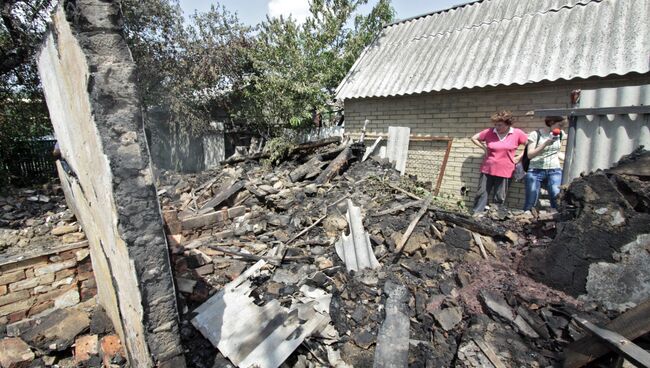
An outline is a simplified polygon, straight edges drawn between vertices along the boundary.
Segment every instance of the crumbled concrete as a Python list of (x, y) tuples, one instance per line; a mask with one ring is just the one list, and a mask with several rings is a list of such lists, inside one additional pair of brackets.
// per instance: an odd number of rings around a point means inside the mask
[(601, 262), (616, 263), (614, 257), (625, 245), (635, 241), (638, 235), (650, 233), (650, 213), (645, 205), (648, 201), (649, 183), (633, 178), (599, 172), (574, 180), (564, 194), (563, 203), (566, 208), (563, 212), (574, 214), (572, 219), (562, 224), (554, 240), (547, 246), (534, 248), (525, 258), (523, 264), (526, 271), (537, 280), (577, 297), (587, 292), (586, 285), (592, 264)]
[(601, 302), (609, 309), (624, 311), (650, 298), (650, 251), (650, 234), (638, 235), (636, 240), (622, 247), (617, 257), (620, 260), (616, 263), (601, 262), (592, 264), (589, 269), (586, 286), (587, 293), (586, 298), (590, 300), (596, 300)]
[[(123, 35), (119, 3), (95, 0), (63, 1), (53, 15), (53, 27), (38, 58), (39, 70), (51, 118), (66, 166), (57, 165), (66, 198), (88, 237), (92, 262), (97, 281), (99, 301), (113, 322), (125, 345), (131, 366), (148, 367), (161, 364), (182, 354), (179, 338), (175, 294), (166, 242), (143, 125), (142, 114), (135, 83), (135, 66)], [(160, 330), (156, 327), (170, 323), (172, 327)]]

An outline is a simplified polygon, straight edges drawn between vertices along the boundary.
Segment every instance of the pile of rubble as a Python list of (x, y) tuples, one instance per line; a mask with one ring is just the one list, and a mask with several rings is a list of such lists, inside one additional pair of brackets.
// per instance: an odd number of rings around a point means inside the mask
[(620, 313), (590, 299), (586, 299), (559, 284), (552, 288), (527, 276), (532, 251), (551, 247), (557, 234), (576, 214), (568, 210), (559, 214), (541, 213), (536, 217), (500, 210), (480, 220), (448, 209), (449, 205), (423, 191), (414, 180), (400, 176), (386, 160), (361, 160), (363, 149), (340, 145), (292, 155), (275, 167), (252, 160), (237, 159), (239, 164), (219, 171), (184, 176), (166, 173), (160, 177), (159, 193), (171, 251), (182, 318), (182, 336), (189, 365), (200, 367), (223, 366), (299, 367), (332, 366), (498, 367), (513, 366), (545, 367), (559, 364), (568, 345), (586, 333), (574, 320), (577, 315), (602, 324)]
[(47, 249), (59, 244), (70, 244), (83, 241), (85, 237), (71, 210), (67, 208), (61, 186), (55, 181), (47, 184), (32, 188), (5, 188), (0, 196), (0, 207), (2, 211), (0, 218), (0, 254), (6, 255), (22, 253), (26, 250), (32, 251), (38, 248)]
[(7, 331), (8, 337), (0, 339), (0, 367), (6, 367), (106, 367), (121, 367), (126, 366), (126, 354), (119, 338), (115, 333), (112, 325), (107, 315), (100, 307), (96, 307), (96, 301), (92, 299), (74, 307), (66, 308), (39, 318), (37, 322), (27, 327), (16, 325)]

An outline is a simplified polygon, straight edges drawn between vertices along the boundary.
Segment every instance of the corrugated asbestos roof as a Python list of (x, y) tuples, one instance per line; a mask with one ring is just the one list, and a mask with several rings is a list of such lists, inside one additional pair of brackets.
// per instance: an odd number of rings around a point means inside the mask
[[(568, 143), (564, 171), (564, 183), (568, 182), (582, 173), (586, 173), (601, 169), (608, 169), (624, 155), (629, 154), (641, 145), (650, 148), (650, 114), (620, 114), (614, 115), (581, 116), (577, 118), (574, 134), (571, 130)], [(650, 85), (608, 88), (590, 90), (582, 90), (580, 99), (580, 108), (591, 108), (650, 105)]]
[(650, 71), (650, 21), (650, 0), (485, 0), (388, 25), (370, 46), (366, 48), (337, 89), (337, 99), (392, 96), (476, 87), (521, 84), (562, 79), (586, 78), (594, 76), (623, 75), (631, 72), (646, 73)]

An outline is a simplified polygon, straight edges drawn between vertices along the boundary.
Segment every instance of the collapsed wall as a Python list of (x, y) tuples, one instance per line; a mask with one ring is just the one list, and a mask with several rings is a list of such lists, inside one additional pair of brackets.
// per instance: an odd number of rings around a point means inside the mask
[(598, 300), (610, 308), (623, 310), (641, 302), (650, 297), (650, 269), (639, 265), (647, 261), (647, 251), (650, 247), (650, 182), (643, 171), (650, 157), (649, 151), (640, 154), (636, 152), (630, 155), (635, 160), (626, 164), (629, 168), (623, 171), (623, 164), (611, 170), (597, 172), (575, 179), (564, 192), (562, 213), (570, 218), (559, 226), (557, 236), (548, 246), (533, 248), (524, 261), (524, 268), (537, 280), (575, 296), (585, 295), (590, 299)]
[(82, 224), (90, 243), (92, 262), (97, 281), (99, 301), (108, 313), (126, 348), (131, 365), (138, 367), (165, 366), (184, 366), (178, 330), (178, 315), (166, 241), (143, 128), (142, 115), (135, 84), (135, 66), (121, 30), (122, 23), (119, 3), (94, 0), (60, 2), (53, 18), (53, 25), (38, 59), (39, 70), (51, 118), (64, 160), (58, 164), (59, 175), (69, 204)]

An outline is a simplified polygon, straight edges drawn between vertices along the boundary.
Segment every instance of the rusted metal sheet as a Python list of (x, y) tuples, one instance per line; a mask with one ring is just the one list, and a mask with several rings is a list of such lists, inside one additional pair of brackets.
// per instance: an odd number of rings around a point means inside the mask
[(192, 320), (192, 324), (226, 357), (239, 367), (274, 368), (280, 366), (293, 351), (311, 334), (324, 328), (329, 322), (329, 307), (331, 296), (324, 291), (306, 286), (301, 287), (302, 296), (295, 299), (290, 308), (282, 307), (278, 300), (273, 300), (262, 306), (257, 306), (250, 294), (253, 288), (251, 278), (261, 273), (267, 262), (260, 260), (236, 279), (225, 286), (221, 291), (195, 310), (196, 316)]
[(568, 80), (595, 76), (624, 75), (632, 72), (645, 73), (650, 72), (650, 65), (647, 60), (650, 47), (650, 23), (646, 20), (650, 11), (650, 2), (646, 0), (493, 0), (475, 2), (399, 22), (386, 26), (376, 40), (366, 48), (337, 89), (337, 99), (395, 96), (467, 88), (504, 85), (520, 85), (543, 81)]
[[(568, 183), (582, 173), (609, 168), (623, 156), (630, 153), (641, 145), (650, 150), (650, 114), (619, 114), (615, 115), (594, 115), (578, 116), (570, 126), (564, 166), (564, 182)], [(624, 106), (635, 106), (650, 105), (650, 85), (584, 90), (581, 93), (579, 108), (600, 108)]]

